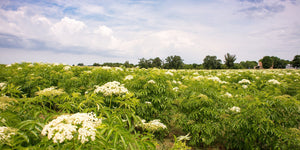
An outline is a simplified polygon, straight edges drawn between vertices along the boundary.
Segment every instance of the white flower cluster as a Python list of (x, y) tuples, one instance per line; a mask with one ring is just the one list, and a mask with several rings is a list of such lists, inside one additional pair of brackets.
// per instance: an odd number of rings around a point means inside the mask
[(133, 78), (133, 76), (132, 75), (128, 75), (123, 79), (126, 80), (132, 80)]
[(231, 94), (227, 92), (222, 96), (224, 96), (230, 98), (234, 97), (231, 95), (233, 94)]
[(112, 68), (108, 66), (104, 66), (100, 68), (102, 68), (102, 69), (106, 70), (110, 70)]
[(220, 80), (218, 77), (214, 76), (212, 77), (206, 78), (210, 80), (216, 81), (222, 84), (226, 84), (228, 82)]
[(275, 84), (282, 84), (280, 82), (274, 79), (270, 79), (269, 81), (268, 79), (268, 83)]
[(243, 79), (238, 82), (240, 84), (250, 84), (251, 82), (250, 81), (246, 79)]
[(177, 87), (175, 87), (172, 89), (176, 92), (178, 92), (179, 88)]
[(169, 71), (165, 72), (166, 75), (170, 75), (173, 76), (173, 73)]
[(151, 121), (147, 123), (146, 124), (146, 120), (142, 120), (142, 124), (141, 127), (147, 130), (152, 131), (158, 131), (160, 129), (165, 129), (167, 128), (165, 124), (164, 126), (163, 122), (162, 124), (159, 119), (156, 119)]
[(177, 141), (181, 141), (186, 140), (184, 141), (190, 140), (191, 137), (189, 135), (191, 133), (186, 134), (188, 135), (182, 136), (179, 136), (177, 139)]
[(84, 73), (89, 74), (91, 74), (93, 72), (89, 70), (88, 71), (84, 71)]
[(150, 80), (146, 83), (153, 84), (157, 83), (153, 80)]
[(66, 71), (70, 70), (72, 68), (69, 66), (65, 66), (63, 69)]
[(199, 80), (204, 79), (204, 76), (200, 76), (202, 75), (194, 77), (192, 78), (195, 80)]
[(120, 67), (115, 67), (115, 70), (120, 71), (125, 71)]
[(231, 107), (233, 108), (230, 108), (231, 111), (240, 112), (240, 108), (235, 106)]
[(48, 133), (48, 140), (52, 139), (54, 143), (58, 143), (57, 142), (61, 143), (65, 141), (66, 139), (68, 140), (72, 140), (74, 136), (74, 135), (78, 135), (78, 140), (82, 143), (88, 142), (89, 138), (93, 141), (95, 140), (96, 132), (96, 127), (102, 123), (102, 120), (97, 118), (95, 114), (91, 113), (75, 113), (77, 114), (69, 115), (62, 115), (53, 120), (49, 123), (45, 125), (41, 133), (45, 137)]
[(2, 82), (1, 84), (0, 82), (0, 89), (2, 90), (6, 87), (6, 83)]
[(28, 64), (28, 67), (34, 67), (34, 65), (32, 64)]
[(112, 81), (114, 82), (109, 82), (101, 86), (95, 86), (97, 87), (94, 91), (94, 93), (103, 93), (104, 96), (112, 96), (113, 94), (118, 95), (124, 94), (128, 93), (127, 87), (126, 89), (122, 83), (122, 86), (119, 82), (115, 81)]
[(9, 142), (12, 136), (15, 135), (15, 134), (17, 130), (13, 128), (3, 126), (1, 127), (0, 128), (0, 142), (3, 143)]
[(62, 90), (64, 89), (57, 89), (54, 87), (49, 87), (51, 88), (47, 88), (43, 90), (36, 92), (37, 95), (46, 96), (56, 96), (66, 93)]
[(151, 105), (152, 103), (148, 101), (145, 101), (145, 104)]
[(242, 88), (247, 89), (249, 87), (246, 85), (242, 85)]
[(194, 72), (193, 75), (195, 75), (199, 76), (198, 72)]
[(181, 81), (177, 81), (173, 80), (172, 83), (181, 85), (183, 83)]

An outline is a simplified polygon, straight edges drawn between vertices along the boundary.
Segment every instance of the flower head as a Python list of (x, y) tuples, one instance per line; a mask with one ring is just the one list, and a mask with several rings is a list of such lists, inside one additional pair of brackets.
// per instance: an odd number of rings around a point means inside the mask
[(96, 132), (96, 126), (100, 125), (103, 121), (100, 119), (96, 118), (95, 114), (91, 113), (75, 113), (77, 114), (69, 115), (62, 115), (53, 120), (46, 125), (44, 127), (41, 133), (44, 136), (48, 135), (48, 140), (52, 139), (54, 143), (58, 143), (57, 142), (61, 143), (65, 141), (66, 140), (72, 140), (76, 134), (77, 136), (78, 134), (77, 140), (78, 140), (82, 143), (88, 142), (90, 138), (93, 142), (95, 140)]
[(243, 79), (237, 83), (242, 84), (250, 84), (251, 82), (250, 81), (246, 79)]
[(240, 108), (235, 106), (231, 107), (233, 108), (230, 108), (231, 111), (240, 112)]
[(122, 86), (119, 82), (115, 81), (112, 81), (114, 82), (109, 82), (101, 86), (97, 86), (97, 87), (94, 91), (94, 93), (103, 93), (104, 96), (112, 96), (113, 94), (115, 95), (119, 95), (128, 93), (127, 87), (126, 89), (122, 83)]
[(47, 96), (56, 96), (66, 93), (62, 90), (64, 89), (57, 89), (54, 87), (49, 87), (51, 88), (47, 88), (43, 90), (41, 90), (35, 93), (38, 95)]
[(282, 84), (280, 82), (274, 79), (271, 79), (266, 82), (273, 84), (279, 84), (277, 85)]

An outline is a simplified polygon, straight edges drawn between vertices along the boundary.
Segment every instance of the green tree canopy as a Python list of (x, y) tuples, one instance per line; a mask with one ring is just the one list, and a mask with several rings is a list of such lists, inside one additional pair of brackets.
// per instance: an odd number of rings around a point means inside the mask
[(269, 56), (264, 56), (261, 60), (263, 67), (263, 68), (267, 69), (272, 67), (273, 63), (273, 61), (271, 57)]
[(258, 65), (259, 64), (255, 61), (241, 61), (240, 64), (243, 68), (247, 69), (251, 68), (251, 69)]
[(184, 63), (183, 64), (183, 59), (179, 56), (173, 55), (175, 56), (169, 56), (164, 60), (166, 61), (165, 66), (166, 69), (179, 69), (183, 67)]
[(298, 67), (296, 68), (300, 67), (300, 55), (298, 55), (294, 56), (294, 59), (292, 61), (293, 68), (294, 67)]
[(203, 61), (203, 67), (206, 69), (220, 69), (221, 65), (221, 61), (219, 58), (218, 60), (216, 56), (209, 56), (209, 55), (205, 57)]
[(225, 60), (225, 64), (228, 68), (232, 69), (234, 67), (234, 63), (236, 59), (236, 55), (230, 55), (228, 52), (225, 56), (224, 54)]
[(162, 64), (162, 60), (158, 57), (157, 57), (153, 59), (152, 62), (152, 66), (154, 67), (161, 68)]

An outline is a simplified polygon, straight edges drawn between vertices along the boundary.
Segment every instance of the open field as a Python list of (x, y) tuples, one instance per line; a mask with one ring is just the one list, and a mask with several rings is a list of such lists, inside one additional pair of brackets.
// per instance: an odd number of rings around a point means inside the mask
[[(24, 148), (35, 149), (172, 149), (208, 148), (231, 149), (296, 149), (300, 147), (300, 70), (289, 69), (275, 70), (172, 70), (152, 69), (68, 66), (60, 64), (20, 63), (22, 64), (0, 65), (0, 149), (20, 149)], [(164, 141), (170, 145), (163, 145)]]

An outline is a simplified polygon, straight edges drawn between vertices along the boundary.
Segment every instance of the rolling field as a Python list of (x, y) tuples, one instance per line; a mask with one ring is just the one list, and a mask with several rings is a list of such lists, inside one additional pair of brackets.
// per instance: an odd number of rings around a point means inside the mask
[[(145, 149), (202, 149), (206, 148), (225, 149), (298, 149), (300, 145), (300, 70), (288, 69), (270, 70), (174, 70), (127, 68), (117, 67), (113, 68), (107, 67), (83, 67), (58, 64), (26, 63), (7, 65), (0, 65), (0, 149)], [(170, 140), (170, 145), (166, 146), (164, 142)]]

